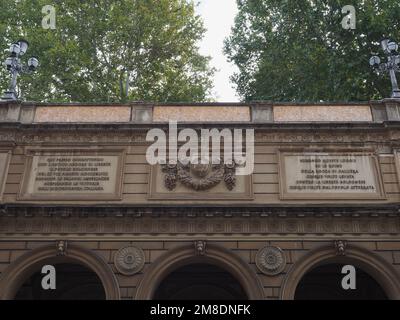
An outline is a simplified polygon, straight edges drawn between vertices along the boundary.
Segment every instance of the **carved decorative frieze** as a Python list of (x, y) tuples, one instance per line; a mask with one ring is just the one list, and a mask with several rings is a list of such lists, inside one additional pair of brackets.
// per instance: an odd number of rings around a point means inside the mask
[(370, 210), (353, 208), (332, 210), (317, 208), (300, 211), (288, 208), (283, 209), (273, 208), (268, 210), (243, 208), (234, 210), (227, 208), (152, 208), (125, 208), (117, 209), (107, 208), (103, 210), (99, 208), (32, 208), (16, 207), (14, 208), (4, 208), (4, 212), (0, 214), (0, 237), (7, 237), (14, 235), (20, 235), (26, 237), (38, 235), (80, 235), (95, 236), (99, 234), (124, 237), (132, 234), (141, 235), (173, 235), (177, 234), (190, 235), (200, 234), (215, 235), (283, 235), (289, 237), (294, 235), (325, 236), (343, 235), (352, 236), (358, 235), (391, 236), (400, 234), (400, 218), (396, 208), (386, 209), (370, 208)]
[[(6, 141), (19, 144), (41, 144), (45, 143), (50, 145), (55, 144), (88, 143), (106, 143), (113, 142), (119, 144), (130, 143), (146, 144), (146, 133), (153, 127), (139, 126), (134, 127), (122, 124), (117, 127), (110, 125), (109, 126), (113, 131), (113, 135), (106, 134), (102, 126), (90, 125), (86, 124), (80, 127), (78, 124), (65, 124), (61, 125), (53, 124), (48, 126), (39, 124), (37, 128), (33, 127), (28, 130), (21, 131), (11, 128), (0, 132), (0, 141)], [(264, 129), (262, 126), (256, 128), (255, 139), (256, 143), (273, 142), (285, 142), (302, 143), (319, 142), (344, 143), (365, 141), (381, 143), (393, 142), (400, 140), (400, 135), (396, 129), (383, 129), (379, 132), (369, 132), (363, 128), (351, 127), (346, 129), (346, 134), (333, 134), (321, 126), (321, 131), (317, 132), (315, 125), (302, 125), (301, 130), (298, 134), (286, 132), (279, 132), (276, 127), (272, 133), (269, 127)], [(329, 128), (333, 129), (332, 123)], [(187, 125), (193, 128), (193, 125)]]

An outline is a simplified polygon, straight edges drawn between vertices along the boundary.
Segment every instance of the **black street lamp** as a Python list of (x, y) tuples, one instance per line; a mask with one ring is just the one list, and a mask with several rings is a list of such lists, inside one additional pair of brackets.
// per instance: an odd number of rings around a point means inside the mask
[(35, 71), (39, 66), (39, 62), (36, 57), (32, 57), (28, 60), (27, 65), (22, 64), (20, 57), (24, 55), (29, 47), (29, 43), (25, 40), (22, 39), (17, 42), (11, 45), (9, 50), (10, 54), (8, 58), (4, 61), (4, 65), (10, 73), (11, 77), (9, 88), (4, 94), (2, 98), (4, 100), (17, 100), (18, 97), (16, 92), (17, 80), (18, 75), (22, 73), (31, 73)]
[(391, 98), (400, 98), (400, 91), (397, 80), (396, 76), (396, 72), (400, 72), (400, 56), (398, 52), (399, 47), (397, 43), (386, 39), (381, 42), (382, 48), (387, 57), (387, 63), (381, 63), (381, 59), (377, 56), (372, 56), (369, 62), (372, 67), (379, 73), (381, 73), (389, 71), (390, 76), (392, 85), (392, 93)]

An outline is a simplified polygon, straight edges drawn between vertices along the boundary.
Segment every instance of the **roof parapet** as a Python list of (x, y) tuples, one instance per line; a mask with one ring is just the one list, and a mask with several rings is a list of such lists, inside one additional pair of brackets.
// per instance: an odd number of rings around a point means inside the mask
[(176, 121), (186, 123), (288, 123), (353, 122), (371, 122), (400, 121), (400, 99), (385, 99), (378, 101), (372, 101), (364, 103), (275, 103), (268, 101), (259, 101), (247, 103), (196, 103), (156, 104), (150, 103), (110, 104), (48, 104), (29, 102), (14, 102), (0, 101), (0, 122), (17, 122), (25, 124), (44, 123), (133, 123), (141, 124), (158, 123), (165, 123), (169, 121)]

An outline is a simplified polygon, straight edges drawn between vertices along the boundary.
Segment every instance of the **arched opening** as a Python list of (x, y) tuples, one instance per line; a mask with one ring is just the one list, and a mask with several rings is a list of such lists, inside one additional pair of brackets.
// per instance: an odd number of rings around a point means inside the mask
[(294, 300), (386, 300), (387, 296), (382, 288), (376, 280), (363, 270), (354, 266), (356, 270), (355, 277), (355, 282), (356, 286), (355, 290), (345, 290), (342, 286), (342, 279), (347, 275), (341, 273), (344, 265), (336, 263), (329, 263), (331, 264), (322, 265), (312, 269), (303, 276), (296, 289)]
[(42, 274), (40, 270), (36, 270), (24, 283), (19, 289), (15, 297), (15, 300), (105, 300), (106, 297), (104, 289), (101, 281), (95, 272), (84, 266), (73, 263), (62, 263), (53, 265), (56, 271), (56, 288), (53, 290), (45, 290), (42, 286), (42, 279), (47, 274)]
[(154, 299), (157, 300), (247, 300), (248, 298), (240, 283), (228, 272), (220, 267), (214, 265), (197, 263), (187, 265), (179, 268), (168, 275), (162, 280), (155, 292)]
[[(317, 268), (319, 267), (338, 264), (342, 266), (351, 265), (355, 267), (358, 275), (360, 276), (360, 281), (371, 285), (372, 282), (368, 279), (372, 278), (378, 285), (388, 299), (395, 300), (400, 299), (400, 278), (397, 270), (389, 263), (384, 259), (375, 253), (365, 248), (350, 244), (346, 247), (346, 254), (343, 256), (338, 256), (336, 251), (330, 246), (324, 246), (316, 248), (306, 254), (292, 265), (284, 281), (281, 292), (281, 299), (286, 300), (292, 300), (296, 298), (296, 292), (301, 281), (312, 271), (317, 269), (315, 274), (320, 273)], [(338, 284), (340, 285), (344, 275), (341, 274), (341, 270), (333, 270), (342, 277)], [(362, 280), (363, 274), (368, 274), (363, 278), (367, 280)]]
[[(161, 297), (158, 289), (163, 290), (162, 282), (165, 280), (176, 271), (186, 270), (181, 268), (197, 265), (201, 265), (209, 267), (216, 267), (225, 274), (227, 273), (230, 277), (234, 278), (234, 282), (240, 284), (240, 288), (245, 293), (243, 299), (256, 300), (262, 300), (264, 294), (262, 285), (255, 272), (246, 262), (232, 252), (218, 245), (208, 244), (205, 255), (196, 255), (191, 245), (177, 247), (167, 252), (151, 264), (144, 275), (137, 289), (136, 300), (149, 300)], [(210, 269), (201, 268), (201, 270), (205, 270), (204, 274), (209, 274)], [(192, 275), (197, 274), (191, 270)], [(206, 299), (210, 298), (209, 294)]]
[[(96, 299), (119, 300), (120, 296), (119, 287), (115, 275), (109, 265), (99, 256), (93, 252), (81, 247), (72, 244), (68, 246), (67, 254), (62, 256), (57, 255), (54, 246), (44, 246), (28, 252), (20, 257), (6, 268), (0, 277), (0, 299), (4, 300), (23, 299), (70, 299), (71, 295), (75, 299)], [(42, 268), (47, 265), (55, 266), (56, 272), (56, 288), (55, 295), (51, 296), (51, 292), (42, 293), (38, 294), (38, 285), (41, 289), (41, 280), (45, 275), (41, 274)]]

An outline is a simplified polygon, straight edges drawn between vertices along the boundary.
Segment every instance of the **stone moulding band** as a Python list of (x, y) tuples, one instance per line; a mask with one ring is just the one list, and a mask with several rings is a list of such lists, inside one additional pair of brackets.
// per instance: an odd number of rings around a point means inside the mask
[(278, 208), (266, 210), (245, 208), (241, 211), (237, 208), (117, 208), (72, 208), (16, 207), (3, 208), (0, 218), (0, 237), (6, 237), (22, 235), (33, 237), (42, 234), (62, 235), (77, 234), (91, 236), (98, 234), (121, 236), (132, 234), (143, 235), (199, 234), (220, 235), (226, 234), (237, 235), (285, 235), (332, 236), (337, 234), (356, 235), (392, 236), (400, 234), (400, 215), (397, 206), (381, 208), (377, 207), (359, 208), (303, 208)]

